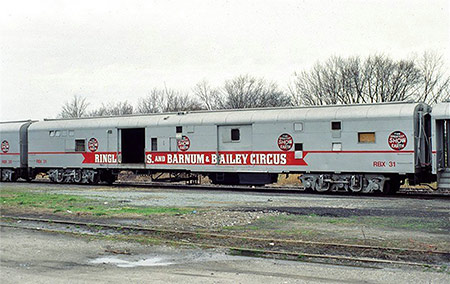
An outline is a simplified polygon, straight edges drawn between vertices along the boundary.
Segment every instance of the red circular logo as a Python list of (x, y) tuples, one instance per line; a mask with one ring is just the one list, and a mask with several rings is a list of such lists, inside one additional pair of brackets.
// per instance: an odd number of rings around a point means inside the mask
[(181, 151), (185, 151), (189, 149), (190, 145), (190, 141), (188, 137), (186, 136), (182, 136), (182, 138), (177, 141), (177, 145), (178, 147)]
[(280, 135), (277, 141), (278, 145), (279, 148), (284, 151), (287, 151), (291, 149), (293, 145), (293, 140), (292, 136), (286, 133)]
[(91, 138), (88, 142), (88, 149), (92, 152), (93, 152), (97, 151), (98, 147), (99, 143), (98, 145), (98, 140), (95, 138)]
[(3, 153), (7, 153), (8, 152), (10, 147), (9, 148), (9, 144), (8, 141), (4, 140), (5, 141), (2, 141), (1, 145), (1, 149)]
[(403, 132), (399, 131), (395, 131), (391, 133), (388, 138), (388, 143), (390, 147), (394, 150), (401, 150), (405, 148), (407, 144), (407, 137)]

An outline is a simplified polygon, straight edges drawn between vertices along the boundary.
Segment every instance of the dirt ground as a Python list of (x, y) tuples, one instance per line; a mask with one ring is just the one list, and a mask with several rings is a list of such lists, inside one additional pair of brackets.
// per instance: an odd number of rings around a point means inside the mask
[[(443, 250), (448, 251), (450, 247), (450, 201), (442, 199), (422, 199), (370, 196), (350, 196), (346, 197), (330, 195), (293, 194), (251, 192), (235, 192), (211, 190), (198, 190), (155, 188), (143, 188), (104, 186), (91, 187), (76, 185), (65, 185), (12, 183), (2, 186), (1, 191), (3, 202), (1, 206), (2, 214), (15, 214), (35, 216), (59, 216), (66, 219), (88, 220), (93, 222), (100, 221), (109, 223), (167, 228), (177, 230), (218, 232), (226, 234), (302, 240), (374, 245), (411, 248)], [(45, 202), (38, 203), (33, 199), (35, 195), (42, 199), (39, 194), (54, 198), (68, 197), (68, 200), (83, 198), (79, 203), (67, 202), (50, 206)], [(21, 193), (24, 197), (20, 201), (16, 198)]]
[(200, 283), (412, 283), (450, 283), (450, 274), (426, 270), (415, 270), (391, 268), (378, 269), (380, 268), (342, 266), (231, 256), (225, 255), (219, 251), (204, 250), (139, 244), (135, 243), (93, 239), (62, 234), (53, 234), (13, 228), (1, 228), (0, 233), (0, 279), (1, 283)]

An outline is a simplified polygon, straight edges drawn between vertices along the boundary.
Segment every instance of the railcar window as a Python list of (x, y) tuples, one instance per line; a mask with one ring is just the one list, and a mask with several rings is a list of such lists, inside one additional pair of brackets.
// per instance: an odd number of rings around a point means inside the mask
[(239, 141), (240, 139), (240, 130), (238, 129), (231, 129), (231, 140), (234, 141)]
[(75, 142), (75, 152), (85, 152), (85, 140), (83, 139), (76, 139)]
[(295, 151), (303, 151), (303, 143), (295, 143), (295, 147), (294, 145)]
[(294, 123), (294, 131), (300, 132), (303, 131), (303, 123), (299, 122), (298, 123)]
[(49, 131), (49, 136), (54, 137), (55, 135), (55, 131)]
[(182, 133), (182, 126), (176, 126), (176, 133)]
[(332, 143), (332, 151), (342, 151), (342, 143), (338, 142), (334, 143)]
[(151, 151), (157, 151), (157, 138), (151, 138)]
[(359, 132), (358, 135), (358, 143), (375, 143), (375, 132)]
[(69, 136), (73, 137), (74, 135), (74, 130), (69, 130), (68, 135), (69, 133)]
[(65, 130), (63, 131), (62, 132), (62, 136), (65, 137), (67, 136), (67, 131)]
[(57, 131), (56, 129), (55, 134), (56, 137), (60, 137), (61, 135), (61, 133), (58, 129)]
[(331, 129), (334, 130), (341, 130), (341, 122), (339, 121), (332, 121), (331, 124)]

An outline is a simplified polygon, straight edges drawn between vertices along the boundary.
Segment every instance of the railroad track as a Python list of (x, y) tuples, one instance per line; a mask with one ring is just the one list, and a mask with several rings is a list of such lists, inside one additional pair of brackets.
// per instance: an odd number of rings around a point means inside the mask
[(1, 215), (1, 227), (14, 227), (51, 232), (60, 232), (88, 235), (112, 235), (118, 237), (132, 237), (136, 240), (142, 240), (146, 238), (156, 239), (162, 242), (180, 245), (192, 245), (207, 248), (218, 248), (227, 250), (232, 253), (243, 255), (289, 259), (305, 261), (322, 262), (358, 265), (381, 265), (385, 264), (434, 267), (440, 269), (447, 266), (450, 261), (450, 251), (424, 250), (393, 247), (387, 247), (319, 242), (288, 239), (279, 239), (261, 238), (214, 233), (183, 231), (149, 227), (131, 226), (58, 219), (50, 219), (34, 218), (19, 216)]
[[(441, 192), (426, 190), (421, 190), (402, 188), (397, 194), (373, 194), (367, 195), (354, 193), (336, 192), (321, 193), (305, 191), (302, 187), (283, 186), (254, 186), (232, 185), (194, 184), (171, 183), (155, 182), (122, 181), (121, 181), (117, 181), (111, 186), (116, 187), (131, 187), (143, 189), (148, 188), (165, 188), (183, 190), (199, 190), (222, 191), (240, 192), (259, 193), (290, 194), (299, 194), (323, 196), (338, 196), (375, 197), (403, 198), (422, 199), (446, 199), (450, 200), (450, 192)], [(33, 183), (52, 184), (59, 185), (44, 179), (40, 179), (30, 182)], [(104, 184), (72, 184), (74, 185), (88, 187), (105, 186)], [(61, 183), (64, 185), (72, 185), (69, 184)]]

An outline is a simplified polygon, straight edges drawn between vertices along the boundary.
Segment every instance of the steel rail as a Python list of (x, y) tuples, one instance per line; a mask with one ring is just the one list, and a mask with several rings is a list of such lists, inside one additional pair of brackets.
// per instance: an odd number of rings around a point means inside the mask
[(157, 182), (118, 181), (111, 185), (99, 184), (57, 183), (44, 180), (35, 180), (30, 182), (24, 181), (19, 181), (19, 183), (34, 183), (41, 184), (64, 185), (70, 185), (86, 187), (106, 186), (115, 187), (131, 187), (143, 189), (148, 188), (168, 188), (176, 190), (183, 190), (185, 189), (194, 190), (230, 191), (235, 192), (260, 193), (267, 193), (284, 194), (288, 195), (293, 194), (303, 194), (306, 196), (319, 196), (342, 197), (369, 197), (400, 198), (423, 199), (446, 199), (450, 200), (450, 193), (428, 193), (418, 192), (414, 190), (408, 190), (394, 194), (362, 194), (347, 192), (324, 192), (326, 193), (308, 192), (301, 187), (284, 186), (257, 186), (231, 185), (221, 185), (203, 184), (199, 185), (193, 184), (167, 183)]
[[(235, 252), (243, 256), (247, 256), (267, 258), (277, 256), (281, 259), (286, 260), (291, 260), (284, 257), (295, 257), (295, 261), (318, 262), (313, 259), (321, 259), (343, 261), (358, 263), (389, 264), (408, 266), (414, 266), (441, 269), (442, 265), (430, 264), (426, 263), (391, 260), (360, 257), (354, 257), (337, 255), (319, 254), (304, 253), (283, 251), (279, 251), (247, 248), (242, 247), (228, 246), (191, 242), (160, 240), (163, 243), (178, 245), (192, 245), (203, 248), (211, 248), (228, 250), (232, 253)], [(101, 234), (91, 234), (74, 232), (70, 232), (59, 230), (42, 228), (18, 226), (6, 224), (0, 224), (0, 227), (5, 227), (53, 233), (62, 233), (83, 236), (98, 236)]]
[[(382, 253), (385, 258), (374, 258), (324, 254), (310, 253), (303, 253), (275, 250), (249, 248), (200, 243), (190, 241), (189, 243), (183, 242), (178, 242), (181, 244), (193, 244), (201, 246), (209, 246), (217, 248), (221, 247), (227, 249), (251, 253), (256, 253), (263, 250), (263, 254), (287, 255), (300, 257), (323, 258), (329, 258), (342, 260), (361, 261), (381, 263), (401, 263), (406, 264), (411, 262), (387, 259), (392, 253), (398, 257), (424, 256), (425, 255), (430, 256), (435, 255), (446, 260), (450, 259), (450, 252), (446, 251), (427, 250), (393, 247), (385, 247), (364, 245), (352, 244), (346, 244), (319, 242), (286, 239), (264, 238), (201, 232), (196, 232), (173, 230), (157, 228), (122, 225), (108, 224), (68, 220), (48, 219), (1, 215), (0, 218), (5, 219), (44, 223), (77, 226), (83, 226), (91, 229), (94, 227), (104, 229), (111, 229), (119, 231), (136, 231), (157, 234), (161, 237), (161, 233), (172, 237), (181, 236), (201, 239), (201, 237), (209, 239), (219, 239), (228, 240), (226, 239), (243, 240), (252, 243), (259, 242), (266, 245), (270, 244), (274, 246), (282, 244), (308, 246), (303, 249), (312, 248), (328, 248), (341, 249), (343, 254), (351, 250), (358, 250), (350, 253), (366, 255), (372, 253), (378, 254)], [(413, 265), (430, 265), (427, 263), (417, 263)]]

